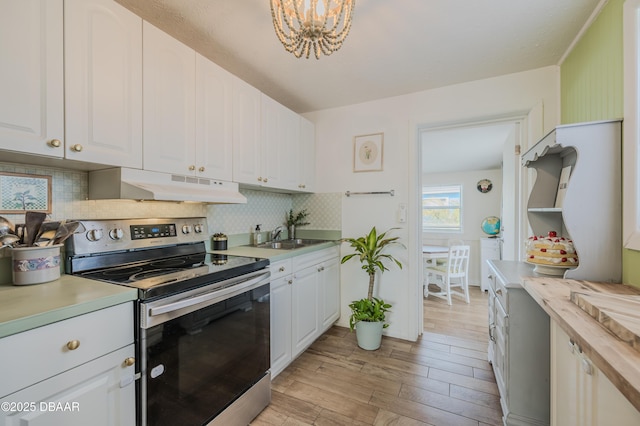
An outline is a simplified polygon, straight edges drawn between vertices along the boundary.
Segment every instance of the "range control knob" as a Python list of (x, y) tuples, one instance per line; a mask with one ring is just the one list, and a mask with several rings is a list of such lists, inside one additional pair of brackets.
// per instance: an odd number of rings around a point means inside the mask
[(123, 238), (124, 234), (123, 230), (120, 228), (114, 228), (109, 231), (109, 235), (111, 239), (116, 240), (120, 240)]
[(89, 241), (94, 241), (92, 242), (99, 241), (103, 236), (103, 231), (100, 229), (92, 229), (87, 232), (86, 236)]
[(182, 233), (185, 234), (190, 234), (192, 230), (192, 227), (189, 225), (183, 225), (182, 228)]
[(202, 225), (200, 224), (195, 224), (194, 227), (194, 232), (197, 233), (202, 233), (203, 229)]

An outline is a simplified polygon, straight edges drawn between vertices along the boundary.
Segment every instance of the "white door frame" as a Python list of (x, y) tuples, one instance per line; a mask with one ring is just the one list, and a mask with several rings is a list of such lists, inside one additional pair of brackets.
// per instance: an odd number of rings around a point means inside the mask
[[(424, 131), (450, 129), (462, 127), (468, 127), (491, 124), (510, 123), (518, 124), (519, 135), (517, 139), (522, 146), (523, 153), (528, 146), (528, 116), (521, 113), (497, 117), (446, 123), (424, 123), (409, 121), (409, 133), (410, 137), (409, 146), (409, 169), (409, 239), (408, 253), (410, 264), (421, 266), (409, 270), (409, 281), (415, 283), (413, 292), (415, 302), (412, 309), (416, 314), (409, 316), (415, 318), (413, 329), (409, 331), (411, 335), (419, 336), (424, 332), (423, 294), (422, 289), (424, 267), (422, 259), (422, 215), (421, 206), (422, 170), (421, 164), (422, 148), (420, 133)], [(526, 226), (526, 206), (523, 206), (524, 194), (528, 193), (528, 177), (526, 173), (521, 174), (519, 189), (521, 196), (518, 197), (516, 214), (520, 220), (519, 232), (521, 235)]]

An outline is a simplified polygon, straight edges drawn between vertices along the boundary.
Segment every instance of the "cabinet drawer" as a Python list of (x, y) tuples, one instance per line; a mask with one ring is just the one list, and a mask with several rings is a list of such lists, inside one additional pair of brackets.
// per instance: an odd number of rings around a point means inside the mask
[[(118, 349), (133, 343), (133, 302), (128, 302), (13, 335), (0, 339), (0, 351), (3, 355), (4, 370), (0, 382), (0, 398), (40, 381), (90, 361)], [(75, 342), (78, 346), (71, 350)]]
[(270, 265), (271, 280), (273, 281), (284, 276), (289, 275), (293, 272), (292, 267), (292, 263), (291, 259), (287, 259), (272, 263)]
[(325, 249), (302, 255), (293, 258), (293, 266), (296, 271), (298, 271), (317, 264), (328, 260), (339, 255), (339, 246), (336, 246)]
[(496, 277), (494, 278), (495, 284), (495, 293), (497, 298), (504, 309), (507, 313), (509, 311), (508, 304), (508, 295), (506, 287), (504, 283), (500, 279)]

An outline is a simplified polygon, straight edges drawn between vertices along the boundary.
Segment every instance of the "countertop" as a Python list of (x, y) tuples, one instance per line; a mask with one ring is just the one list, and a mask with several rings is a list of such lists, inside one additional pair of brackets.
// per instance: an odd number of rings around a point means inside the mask
[(613, 335), (603, 326), (576, 305), (570, 301), (570, 292), (575, 290), (602, 294), (631, 295), (640, 295), (640, 288), (619, 284), (598, 283), (594, 282), (570, 280), (539, 275), (538, 277), (524, 277), (521, 282), (523, 287), (548, 314), (579, 346), (582, 350), (628, 400), (640, 411), (640, 353), (624, 342)]
[(82, 278), (69, 275), (62, 275), (58, 280), (46, 283), (31, 285), (15, 286), (11, 284), (0, 284), (0, 338), (69, 318), (129, 301), (137, 299), (137, 290), (125, 287)]
[(303, 247), (289, 250), (283, 249), (259, 248), (252, 246), (239, 246), (231, 247), (226, 250), (213, 250), (212, 253), (241, 256), (262, 258), (266, 258), (273, 262), (274, 262), (309, 253), (320, 250), (336, 246), (340, 241), (328, 241), (322, 243), (310, 245)]

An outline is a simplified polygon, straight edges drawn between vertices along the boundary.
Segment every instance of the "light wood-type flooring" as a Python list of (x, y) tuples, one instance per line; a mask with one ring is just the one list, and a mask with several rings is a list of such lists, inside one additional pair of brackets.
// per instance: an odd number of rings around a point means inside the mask
[(272, 402), (252, 423), (252, 425), (441, 425), (445, 426), (466, 425), (500, 425), (502, 415), (497, 387), (491, 367), (487, 360), (487, 294), (480, 291), (479, 287), (471, 287), (471, 305), (455, 297), (451, 307), (443, 300), (432, 297), (424, 300), (425, 317), (424, 324), (425, 332), (416, 343), (384, 336), (380, 350), (366, 351), (357, 347), (355, 335), (345, 328), (335, 326), (329, 330), (275, 379), (272, 384)]

